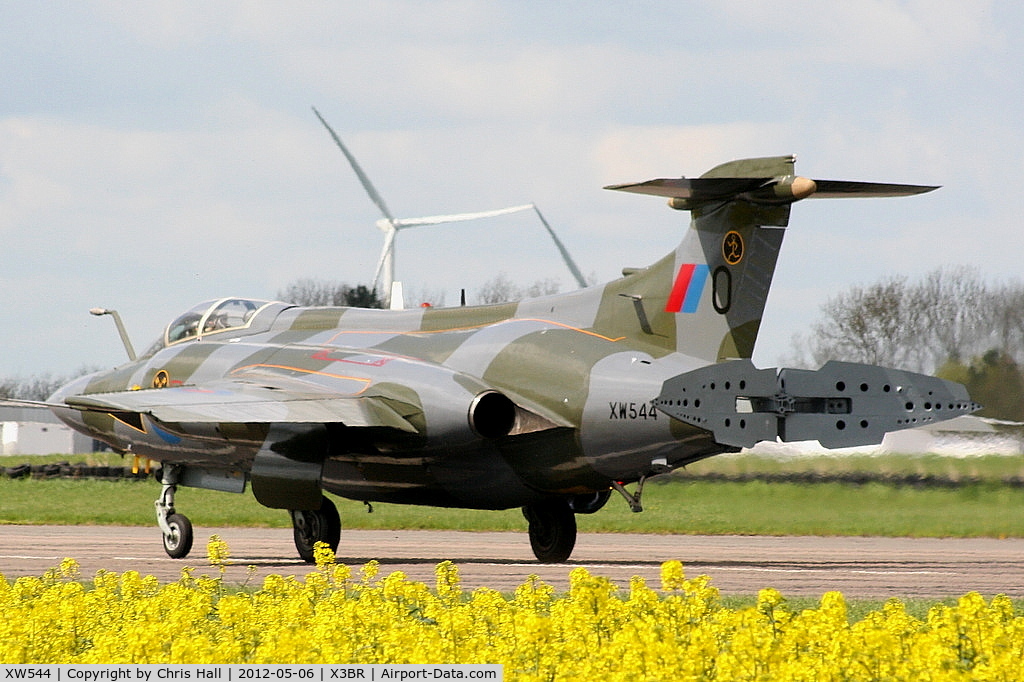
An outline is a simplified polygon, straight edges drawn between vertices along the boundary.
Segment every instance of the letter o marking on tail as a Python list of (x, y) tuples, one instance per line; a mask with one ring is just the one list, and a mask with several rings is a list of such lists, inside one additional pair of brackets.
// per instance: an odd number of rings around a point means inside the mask
[(730, 265), (736, 265), (742, 260), (744, 253), (744, 243), (741, 235), (736, 231), (730, 231), (725, 234), (722, 244), (722, 254), (726, 263)]
[(712, 303), (715, 311), (721, 314), (725, 314), (731, 307), (731, 287), (732, 281), (731, 272), (724, 266), (720, 266), (714, 270), (712, 278)]

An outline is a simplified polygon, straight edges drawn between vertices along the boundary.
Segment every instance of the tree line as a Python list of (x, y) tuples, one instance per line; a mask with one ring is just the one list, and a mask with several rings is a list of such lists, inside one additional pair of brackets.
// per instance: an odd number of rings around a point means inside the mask
[[(375, 290), (362, 284), (353, 287), (343, 282), (310, 278), (303, 278), (293, 282), (277, 293), (278, 300), (304, 306), (343, 306), (369, 308), (383, 308), (383, 301)], [(556, 278), (541, 279), (526, 287), (515, 284), (504, 272), (499, 272), (496, 276), (484, 283), (471, 299), (473, 303), (483, 305), (503, 303), (529, 297), (536, 297), (558, 293), (561, 285)], [(438, 305), (444, 305), (445, 297), (444, 292), (430, 292), (418, 297), (423, 301)]]
[(0, 377), (0, 399), (12, 399), (41, 401), (45, 400), (63, 385), (78, 377), (98, 370), (96, 368), (84, 367), (78, 371), (67, 374), (56, 374), (46, 373), (25, 377)]
[(1024, 282), (985, 282), (976, 269), (967, 267), (942, 267), (914, 281), (904, 276), (889, 276), (866, 286), (856, 286), (828, 300), (821, 308), (819, 317), (806, 337), (794, 337), (793, 355), (786, 363), (815, 368), (830, 359), (866, 363), (932, 374), (965, 384), (974, 400), (986, 406), (979, 415), (1024, 421), (1024, 378), (1019, 367), (1024, 358)]

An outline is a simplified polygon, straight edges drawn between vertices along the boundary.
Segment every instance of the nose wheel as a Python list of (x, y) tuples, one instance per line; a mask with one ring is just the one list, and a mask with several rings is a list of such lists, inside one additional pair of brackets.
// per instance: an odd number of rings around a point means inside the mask
[(189, 553), (193, 545), (193, 530), (191, 522), (185, 515), (176, 513), (174, 506), (174, 497), (179, 479), (180, 470), (178, 466), (164, 464), (161, 469), (161, 477), (162, 489), (160, 497), (155, 503), (157, 522), (163, 534), (163, 545), (166, 553), (172, 558), (185, 558)]
[(324, 542), (328, 544), (332, 551), (336, 552), (340, 542), (341, 520), (335, 505), (326, 497), (322, 497), (320, 509), (316, 510), (290, 510), (293, 526), (295, 545), (299, 555), (303, 560), (309, 563), (314, 563), (314, 546), (316, 542)]
[(575, 544), (577, 533), (575, 514), (567, 500), (559, 499), (536, 503), (523, 507), (523, 513), (528, 522), (528, 531), (532, 549), (537, 559), (545, 563), (560, 563), (566, 561), (571, 554)]
[(166, 553), (172, 558), (184, 558), (191, 550), (193, 543), (193, 529), (190, 521), (185, 515), (174, 513), (167, 518), (167, 524), (171, 532), (163, 533), (163, 543)]

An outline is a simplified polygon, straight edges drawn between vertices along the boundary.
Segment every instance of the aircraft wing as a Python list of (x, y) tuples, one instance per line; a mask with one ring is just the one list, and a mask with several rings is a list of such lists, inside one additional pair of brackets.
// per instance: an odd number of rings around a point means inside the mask
[(141, 423), (140, 415), (148, 415), (161, 422), (176, 423), (341, 423), (355, 427), (387, 427), (410, 433), (419, 432), (406, 418), (419, 410), (413, 406), (401, 404), (405, 409), (399, 409), (394, 400), (372, 395), (345, 396), (312, 390), (283, 389), (230, 381), (222, 381), (200, 386), (187, 386), (71, 396), (65, 398), (66, 406), (79, 410), (108, 413), (129, 424)]
[(0, 398), (0, 406), (9, 407), (49, 408), (53, 405), (44, 401), (22, 399), (10, 398)]

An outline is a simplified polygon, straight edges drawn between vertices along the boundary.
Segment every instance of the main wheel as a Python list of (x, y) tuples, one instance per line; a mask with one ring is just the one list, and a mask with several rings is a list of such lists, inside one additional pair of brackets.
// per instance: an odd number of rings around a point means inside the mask
[(571, 554), (575, 544), (577, 532), (575, 515), (566, 500), (554, 500), (546, 502), (536, 503), (523, 507), (523, 513), (529, 524), (529, 537), (534, 554), (539, 561), (546, 563), (560, 563), (566, 561)]
[(182, 514), (175, 513), (169, 515), (166, 520), (172, 533), (163, 535), (163, 543), (166, 553), (172, 558), (177, 559), (187, 557), (193, 545), (193, 529), (190, 520)]
[(314, 546), (316, 542), (324, 542), (328, 544), (332, 551), (336, 552), (340, 542), (341, 520), (335, 505), (327, 497), (322, 497), (321, 507), (317, 510), (294, 510), (290, 511), (293, 523), (294, 541), (300, 557), (309, 564), (314, 562)]

